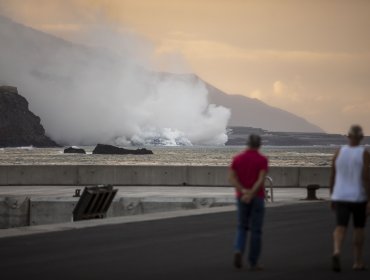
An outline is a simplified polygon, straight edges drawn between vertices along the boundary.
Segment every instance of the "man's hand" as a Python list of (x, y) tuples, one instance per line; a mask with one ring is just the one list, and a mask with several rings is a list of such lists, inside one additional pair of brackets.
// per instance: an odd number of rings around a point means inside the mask
[(330, 203), (330, 207), (332, 211), (335, 211), (336, 207), (336, 206), (335, 202), (331, 201)]
[(243, 202), (247, 204), (249, 204), (253, 198), (254, 196), (252, 191), (250, 190), (248, 190), (244, 189), (242, 193), (242, 197), (241, 198), (242, 202)]
[(238, 192), (243, 193), (244, 191), (243, 187), (239, 180), (237, 175), (234, 170), (233, 171), (230, 167), (229, 172), (229, 182), (230, 182), (233, 187), (234, 185), (235, 190)]

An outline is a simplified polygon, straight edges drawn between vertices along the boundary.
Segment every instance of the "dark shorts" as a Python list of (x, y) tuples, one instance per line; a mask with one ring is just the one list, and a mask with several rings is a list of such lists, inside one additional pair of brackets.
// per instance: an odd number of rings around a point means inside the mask
[(352, 214), (353, 219), (353, 223), (355, 228), (364, 228), (365, 226), (367, 217), (366, 212), (367, 202), (356, 203), (352, 202), (341, 202), (337, 201), (339, 202), (334, 202), (335, 204), (336, 220), (338, 226), (348, 227), (349, 221)]

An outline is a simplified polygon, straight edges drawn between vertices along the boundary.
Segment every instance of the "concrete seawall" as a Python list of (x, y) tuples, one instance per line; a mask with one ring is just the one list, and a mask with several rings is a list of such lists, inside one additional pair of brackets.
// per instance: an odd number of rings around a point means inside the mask
[[(7, 166), (0, 166), (0, 186), (45, 185), (62, 185), (66, 186), (70, 185), (79, 186), (103, 184), (110, 184), (118, 186), (229, 186), (227, 175), (228, 171), (228, 167), (222, 166), (110, 166), (80, 165), (76, 166), (52, 165), (48, 166), (44, 165), (37, 166), (33, 165), (14, 166), (11, 165)], [(274, 187), (305, 187), (311, 184), (317, 184), (323, 187), (327, 187), (329, 183), (330, 168), (326, 167), (271, 167), (269, 174), (274, 179)]]
[[(179, 186), (175, 187), (137, 186), (122, 186), (120, 187), (115, 187), (118, 191), (117, 195), (113, 201), (111, 206), (107, 213), (107, 217), (116, 217), (168, 212), (182, 210), (208, 209), (223, 206), (235, 206), (235, 194), (233, 188), (229, 187), (215, 187), (187, 186), (183, 187)], [(72, 197), (77, 186), (3, 186), (0, 190), (0, 229), (25, 226), (45, 225), (59, 223), (72, 222), (73, 211), (79, 199), (79, 197)], [(282, 205), (300, 203), (308, 203), (300, 199), (307, 197), (305, 188), (278, 188), (274, 190), (274, 202), (268, 199), (266, 206), (271, 207)], [(327, 189), (320, 189), (317, 196), (321, 199), (329, 199), (329, 194)]]

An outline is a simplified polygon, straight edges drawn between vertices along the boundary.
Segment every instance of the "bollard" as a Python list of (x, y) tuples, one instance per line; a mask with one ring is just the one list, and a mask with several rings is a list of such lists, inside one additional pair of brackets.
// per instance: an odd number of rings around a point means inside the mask
[(75, 192), (76, 193), (72, 196), (75, 197), (81, 197), (81, 190), (80, 189), (76, 189)]
[(317, 196), (316, 195), (316, 191), (321, 187), (318, 185), (308, 185), (307, 188), (307, 196), (305, 200), (318, 200)]

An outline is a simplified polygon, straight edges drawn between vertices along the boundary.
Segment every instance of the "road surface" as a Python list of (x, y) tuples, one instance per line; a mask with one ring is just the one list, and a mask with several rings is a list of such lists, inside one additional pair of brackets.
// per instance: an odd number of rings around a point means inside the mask
[[(232, 266), (232, 245), (234, 237), (236, 221), (235, 213), (221, 213), (128, 224), (105, 226), (76, 230), (0, 239), (0, 279), (46, 279), (50, 280), (91, 279), (109, 280), (118, 279), (128, 280), (133, 279), (172, 279), (176, 280), (213, 279), (227, 280), (238, 279), (293, 279), (297, 280), (312, 279), (370, 279), (370, 272), (355, 272), (351, 270), (351, 239), (347, 238), (344, 250), (343, 265), (343, 272), (339, 274), (330, 271), (331, 235), (334, 224), (334, 218), (328, 207), (327, 202), (320, 202), (270, 208), (267, 210), (264, 232), (264, 247), (261, 261), (266, 269), (262, 272), (250, 272), (246, 268), (238, 272)], [(366, 261), (370, 266), (370, 231), (367, 229)]]

